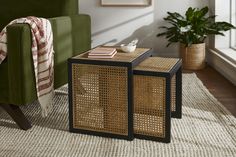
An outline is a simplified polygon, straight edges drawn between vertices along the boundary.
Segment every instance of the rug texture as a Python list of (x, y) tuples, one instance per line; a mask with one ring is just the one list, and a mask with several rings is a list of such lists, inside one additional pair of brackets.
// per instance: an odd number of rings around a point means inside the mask
[(68, 132), (68, 100), (67, 95), (61, 93), (68, 90), (66, 86), (57, 90), (54, 100), (53, 112), (46, 118), (41, 117), (39, 104), (35, 103), (21, 108), (32, 123), (33, 127), (27, 131), (20, 130), (6, 113), (0, 108), (0, 157), (14, 157), (18, 156), (27, 157), (53, 156), (58, 157), (236, 157), (236, 118), (225, 109), (208, 91), (203, 85), (201, 81), (197, 78), (195, 74), (183, 74), (183, 115), (182, 119), (172, 119), (171, 130), (172, 134), (171, 143), (167, 144), (145, 140), (134, 139), (133, 141), (120, 140), (86, 135), (72, 133)]

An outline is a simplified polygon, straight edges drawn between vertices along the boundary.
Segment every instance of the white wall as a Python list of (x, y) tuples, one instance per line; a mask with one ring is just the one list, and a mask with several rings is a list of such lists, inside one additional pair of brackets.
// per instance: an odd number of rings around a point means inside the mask
[(80, 13), (90, 14), (92, 21), (92, 47), (102, 44), (113, 45), (119, 45), (122, 43), (129, 43), (132, 39), (137, 38), (140, 40), (138, 46), (143, 47), (151, 47), (155, 49), (156, 55), (165, 56), (178, 56), (178, 48), (177, 44), (171, 46), (166, 48), (167, 41), (163, 38), (156, 38), (156, 34), (162, 31), (158, 27), (164, 24), (162, 19), (167, 15), (166, 11), (184, 13), (189, 6), (196, 7), (202, 7), (208, 5), (209, 7), (209, 0), (153, 0), (152, 6), (146, 7), (104, 7), (100, 5), (100, 0), (79, 0)]

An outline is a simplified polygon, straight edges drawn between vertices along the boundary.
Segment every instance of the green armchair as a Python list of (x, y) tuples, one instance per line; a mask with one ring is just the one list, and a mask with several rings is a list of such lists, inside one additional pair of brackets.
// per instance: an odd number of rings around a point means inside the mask
[[(55, 53), (54, 68), (55, 75), (54, 82), (54, 88), (57, 88), (67, 83), (67, 59), (89, 49), (91, 45), (91, 26), (90, 17), (87, 15), (82, 15), (78, 14), (78, 0), (2, 0), (0, 7), (0, 31), (12, 20), (20, 17), (33, 16), (48, 18), (51, 22), (53, 33), (53, 41)], [(19, 127), (25, 130), (29, 129), (31, 125), (22, 112), (19, 107), (21, 105), (25, 105), (31, 103), (37, 99), (32, 58), (31, 53), (31, 35), (29, 26), (26, 24), (15, 24), (7, 27), (8, 46), (8, 55), (7, 57), (0, 66), (0, 106), (4, 108), (13, 119)]]

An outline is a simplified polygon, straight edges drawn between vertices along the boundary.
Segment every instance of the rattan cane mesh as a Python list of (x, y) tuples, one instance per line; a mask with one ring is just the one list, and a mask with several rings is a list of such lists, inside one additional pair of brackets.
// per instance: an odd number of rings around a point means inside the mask
[[(136, 65), (135, 70), (142, 71), (162, 72), (166, 72), (168, 73), (179, 60), (180, 59), (170, 58), (155, 57), (151, 57), (147, 59), (146, 59), (137, 66)], [(171, 79), (171, 111), (176, 111), (176, 75), (174, 75)]]
[(123, 135), (128, 135), (128, 102), (127, 71), (127, 67), (104, 66), (102, 65), (76, 64), (72, 64), (72, 93), (73, 101), (72, 105), (73, 109), (73, 127), (77, 129), (81, 129)]
[(150, 58), (146, 59), (142, 62), (136, 67), (135, 66), (135, 70), (145, 71), (162, 72), (169, 72), (173, 67), (179, 60), (180, 59), (170, 58), (153, 57), (148, 57)]
[(166, 102), (165, 104), (166, 79), (163, 77), (148, 76), (138, 75), (134, 75), (134, 133), (137, 134), (145, 135), (164, 138), (165, 136), (165, 122), (166, 124), (165, 114)]

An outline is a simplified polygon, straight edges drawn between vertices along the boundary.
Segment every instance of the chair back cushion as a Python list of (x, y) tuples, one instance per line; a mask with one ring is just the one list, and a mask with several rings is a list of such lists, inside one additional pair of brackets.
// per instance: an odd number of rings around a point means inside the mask
[(78, 0), (1, 0), (0, 9), (0, 31), (11, 21), (17, 18), (29, 16), (35, 16), (47, 18), (61, 16), (78, 14)]

